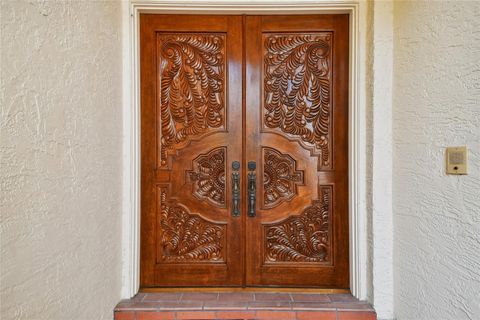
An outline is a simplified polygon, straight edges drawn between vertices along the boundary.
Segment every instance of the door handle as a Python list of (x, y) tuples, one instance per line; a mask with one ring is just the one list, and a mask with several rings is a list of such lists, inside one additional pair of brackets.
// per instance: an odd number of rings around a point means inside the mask
[(240, 163), (237, 161), (233, 161), (232, 164), (232, 199), (233, 199), (232, 204), (232, 215), (237, 218), (240, 214), (239, 203), (240, 205), (240, 190), (239, 173), (238, 171), (240, 167)]
[(248, 216), (251, 217), (255, 217), (256, 213), (255, 209), (256, 201), (256, 175), (255, 171), (256, 167), (256, 163), (253, 161), (249, 161), (248, 164), (248, 171), (249, 169), (248, 178)]

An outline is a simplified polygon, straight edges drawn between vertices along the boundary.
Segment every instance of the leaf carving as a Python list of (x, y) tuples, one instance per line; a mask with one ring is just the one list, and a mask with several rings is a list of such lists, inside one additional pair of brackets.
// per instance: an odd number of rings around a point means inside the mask
[(297, 193), (297, 184), (304, 184), (303, 171), (300, 170), (296, 171), (296, 162), (290, 155), (282, 153), (272, 148), (263, 147), (264, 169), (264, 204), (265, 208), (272, 208), (277, 206), (283, 202), (291, 200)]
[(173, 201), (166, 202), (166, 190), (162, 188), (161, 193), (160, 242), (162, 246), (162, 260), (169, 262), (219, 262), (224, 261), (224, 257), (225, 225), (212, 223), (203, 218), (197, 214), (191, 214), (186, 207)]
[(308, 207), (298, 216), (291, 216), (281, 222), (265, 226), (265, 241), (266, 245), (265, 262), (289, 262), (293, 261), (302, 262), (326, 262), (330, 260), (330, 236), (330, 219), (331, 187), (322, 187), (322, 191), (321, 200), (312, 200), (312, 205)]
[(225, 160), (226, 156), (226, 147), (218, 147), (205, 154), (201, 154), (193, 160), (193, 170), (187, 171), (187, 176), (190, 181), (194, 183), (193, 189), (193, 193), (199, 200), (206, 200), (218, 207), (225, 207), (225, 180), (226, 164)]
[(166, 166), (168, 155), (186, 146), (193, 139), (198, 139), (208, 133), (225, 129), (224, 99), (225, 63), (224, 50), (225, 36), (221, 34), (158, 34), (160, 58), (160, 103), (161, 139), (160, 162), (161, 166)]
[(279, 129), (289, 137), (295, 139), (305, 148), (311, 151), (312, 155), (319, 156), (321, 167), (331, 167), (330, 134), (331, 112), (331, 33), (320, 33), (318, 34), (269, 34), (264, 36), (264, 124), (266, 128)]

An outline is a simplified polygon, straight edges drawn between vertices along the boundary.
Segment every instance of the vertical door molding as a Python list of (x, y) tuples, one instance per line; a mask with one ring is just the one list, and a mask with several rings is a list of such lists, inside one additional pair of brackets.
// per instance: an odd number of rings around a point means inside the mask
[(366, 3), (362, 1), (336, 0), (327, 1), (307, 0), (292, 1), (288, 0), (262, 0), (254, 2), (250, 1), (212, 0), (132, 0), (123, 2), (123, 176), (123, 240), (122, 298), (130, 298), (139, 291), (140, 267), (140, 131), (139, 22), (140, 13), (187, 14), (311, 14), (339, 13), (349, 14), (350, 19), (349, 104), (349, 179), (350, 265), (350, 287), (353, 295), (361, 299), (367, 299), (367, 232), (366, 191), (367, 179), (365, 171), (366, 163), (366, 133), (365, 117), (366, 111), (365, 94), (359, 87), (366, 88), (366, 68), (364, 64), (360, 65), (359, 61), (364, 61), (366, 56)]

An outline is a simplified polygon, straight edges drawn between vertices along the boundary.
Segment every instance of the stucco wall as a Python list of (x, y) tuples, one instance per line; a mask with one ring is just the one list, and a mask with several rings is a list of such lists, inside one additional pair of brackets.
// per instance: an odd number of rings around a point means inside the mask
[(393, 46), (393, 1), (376, 1), (371, 4), (372, 28), (372, 37), (370, 47), (372, 51), (372, 60), (371, 64), (372, 72), (371, 84), (372, 86), (371, 111), (365, 115), (370, 118), (369, 123), (371, 151), (371, 167), (369, 179), (371, 179), (371, 206), (370, 211), (371, 227), (369, 236), (371, 240), (371, 276), (373, 290), (370, 299), (377, 313), (379, 319), (394, 319), (393, 292), (393, 232), (392, 193), (392, 124)]
[[(394, 213), (394, 238), (395, 312), (398, 320), (443, 320), (480, 319), (479, 293), (480, 289), (480, 1), (414, 2), (398, 1), (394, 7), (394, 90), (393, 113), (394, 175), (393, 193)], [(467, 144), (469, 151), (469, 176), (446, 176), (445, 171), (445, 147)]]
[(87, 1), (7, 1), (1, 1), (1, 164), (0, 169), (1, 199), (1, 319), (111, 319), (113, 307), (120, 300), (121, 282), (121, 158), (121, 67), (121, 2)]

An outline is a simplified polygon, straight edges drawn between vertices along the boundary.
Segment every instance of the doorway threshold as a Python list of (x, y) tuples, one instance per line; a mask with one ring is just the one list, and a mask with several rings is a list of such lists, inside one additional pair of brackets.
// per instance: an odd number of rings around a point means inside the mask
[(141, 288), (140, 292), (146, 293), (165, 292), (234, 292), (272, 292), (277, 293), (281, 292), (294, 293), (307, 293), (330, 294), (350, 294), (350, 289), (322, 288), (303, 288), (281, 287), (153, 287), (151, 288)]
[(286, 289), (282, 291), (264, 288), (247, 288), (252, 290), (225, 288), (216, 288), (217, 291), (191, 290), (195, 288), (170, 289), (164, 291), (141, 291), (133, 298), (121, 301), (114, 310), (115, 320), (192, 319), (299, 319), (346, 320), (376, 320), (376, 313), (368, 302), (359, 300), (348, 293), (324, 293), (310, 291), (316, 289)]

